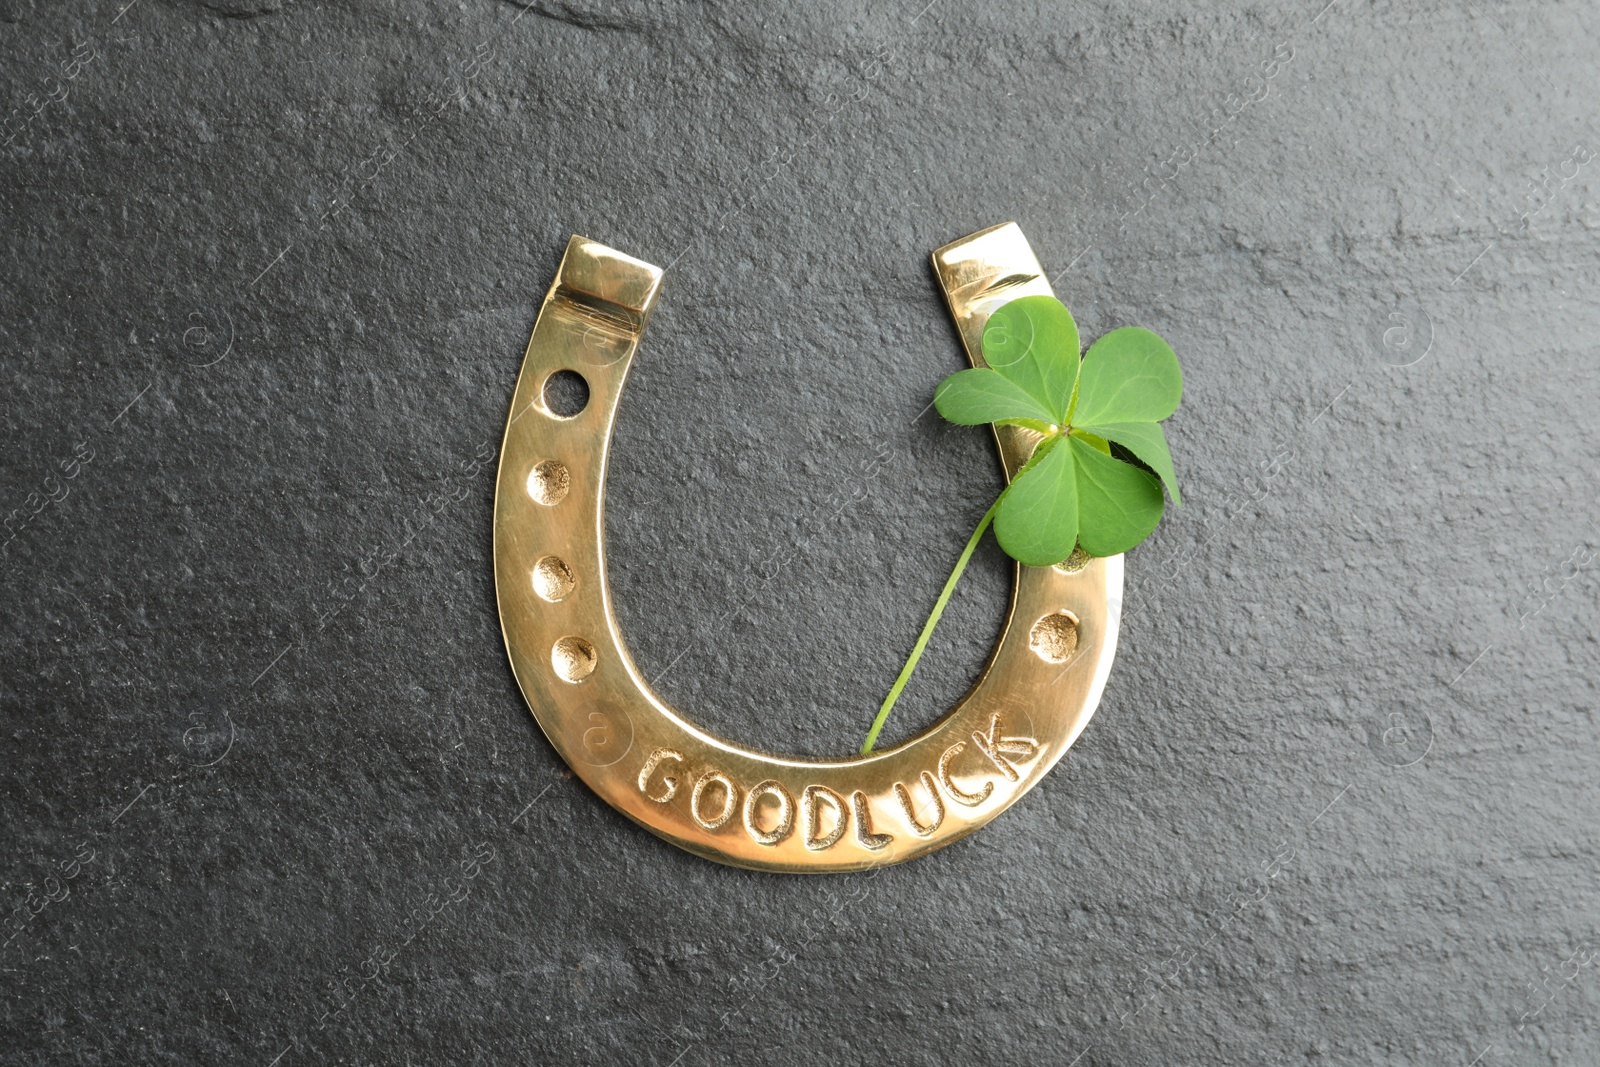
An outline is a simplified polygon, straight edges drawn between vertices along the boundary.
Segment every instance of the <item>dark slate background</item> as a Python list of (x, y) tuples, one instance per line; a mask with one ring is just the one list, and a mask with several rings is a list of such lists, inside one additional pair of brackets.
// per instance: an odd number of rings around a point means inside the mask
[[(0, 4), (3, 91), (0, 446), (0, 643), (1, 1063), (607, 1063), (1502, 1064), (1600, 1061), (1595, 732), (1600, 473), (1595, 470), (1600, 14), (1588, 3), (1289, 1), (1218, 13), (1203, 5), (670, 5), (137, 0)], [(986, 435), (919, 414), (961, 356), (926, 261), (935, 246), (1008, 218), (1019, 221), (1089, 337), (1140, 322), (1174, 342), (1189, 388), (1170, 432), (1189, 504), (1131, 556), (1122, 647), (1098, 716), (1050, 780), (983, 833), (929, 858), (869, 876), (797, 879), (722, 869), (631, 826), (571, 777), (535, 728), (504, 661), (491, 577), (492, 464), (525, 341), (568, 234), (579, 232), (671, 269), (618, 420), (607, 537), (619, 614), (646, 674), (701, 723), (748, 742), (809, 754), (853, 750), (1000, 474)], [(904, 737), (960, 696), (997, 636), (1010, 573), (990, 543), (970, 572), (895, 720)], [(470, 894), (437, 907), (446, 879), (466, 871)]]

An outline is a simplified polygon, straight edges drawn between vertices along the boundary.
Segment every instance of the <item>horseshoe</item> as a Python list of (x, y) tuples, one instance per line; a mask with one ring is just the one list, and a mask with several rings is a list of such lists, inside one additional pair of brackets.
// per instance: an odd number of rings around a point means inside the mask
[[(696, 726), (652, 691), (630, 655), (613, 610), (606, 577), (602, 512), (611, 433), (624, 381), (664, 275), (661, 269), (574, 235), (538, 314), (514, 394), (501, 453), (495, 500), (494, 555), (499, 614), (513, 673), (541, 729), (572, 770), (618, 811), (674, 844), (710, 860), (757, 870), (804, 873), (868, 869), (925, 855), (982, 827), (1038, 783), (1074, 742), (1098, 705), (1115, 653), (1123, 582), (1123, 558), (1073, 558), (1055, 567), (1016, 567), (1010, 611), (999, 641), (976, 683), (956, 706), (922, 734), (892, 748), (850, 758), (811, 759), (771, 754), (718, 737)], [(991, 311), (1009, 299), (1052, 291), (1019, 227), (1010, 222), (972, 235), (933, 252), (934, 269), (972, 364), (981, 365), (981, 331)], [(578, 372), (590, 387), (586, 407), (568, 417), (546, 403), (546, 384), (560, 371)], [(1007, 477), (1013, 477), (1039, 438), (1023, 428), (999, 427), (995, 436)]]

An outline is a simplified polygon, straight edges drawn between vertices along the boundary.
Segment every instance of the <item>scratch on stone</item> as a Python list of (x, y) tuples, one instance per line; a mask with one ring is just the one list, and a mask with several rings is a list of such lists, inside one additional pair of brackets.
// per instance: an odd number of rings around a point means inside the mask
[(154, 787), (154, 783), (146, 785), (132, 801), (127, 805), (111, 820), (113, 825), (135, 805), (148, 791)]
[(1312, 821), (1309, 825), (1313, 825), (1331, 809), (1353, 785), (1353, 782), (1345, 785), (1335, 797)]
[(293, 241), (287, 246), (256, 277), (250, 284), (251, 287), (258, 283), (265, 274), (269, 271), (280, 261), (293, 246)]
[(1473, 259), (1471, 263), (1452, 281), (1451, 285), (1452, 289), (1492, 248), (1495, 242), (1491, 241), (1479, 255)]
[(1314, 425), (1331, 410), (1334, 405), (1348, 390), (1355, 382), (1346, 385), (1322, 411), (1317, 417), (1313, 419), (1312, 425)]
[(511, 822), (514, 825), (528, 814), (532, 808), (549, 790), (553, 786), (553, 782), (545, 787)]
[(1054, 285), (1058, 283), (1060, 278), (1070, 271), (1075, 264), (1094, 247), (1091, 244), (1081, 251), (1070, 261), (1068, 265), (1051, 280), (1051, 284)]
[(1492, 647), (1492, 642), (1485, 647), (1485, 648), (1461, 673), (1457, 675), (1453, 681), (1447, 685), (1447, 689), (1451, 688), (1465, 676), (1487, 653)]
[(284, 648), (250, 684), (252, 687), (264, 677), (276, 664), (293, 646), (292, 644)]
[(135, 405), (149, 389), (153, 383), (149, 383), (136, 396), (108, 425), (113, 425)]

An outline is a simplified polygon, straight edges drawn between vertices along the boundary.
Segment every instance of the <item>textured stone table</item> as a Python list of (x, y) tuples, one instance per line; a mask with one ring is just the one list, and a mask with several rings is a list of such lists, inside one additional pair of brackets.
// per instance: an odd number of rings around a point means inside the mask
[[(0, 604), (1, 1063), (1404, 1063), (1586, 1063), (1600, 1058), (1595, 729), (1600, 512), (1595, 93), (1600, 16), (1586, 4), (1283, 2), (1221, 14), (1193, 5), (674, 5), (133, 0), (72, 5), (0, 3), (3, 243), (0, 247)], [(607, 524), (616, 607), (641, 666), (667, 698), (715, 731), (788, 752), (852, 751), (1000, 475), (988, 438), (926, 412), (934, 383), (963, 362), (926, 261), (934, 246), (1007, 218), (1019, 221), (1089, 338), (1137, 322), (1171, 339), (1187, 369), (1187, 401), (1169, 427), (1188, 504), (1132, 555), (1121, 649), (1100, 713), (1050, 780), (983, 832), (932, 857), (867, 876), (797, 879), (720, 869), (629, 825), (572, 778), (536, 729), (505, 664), (490, 573), (492, 460), (535, 309), (571, 232), (671, 268), (618, 420)], [(962, 694), (997, 636), (1010, 572), (991, 539), (968, 574), (889, 731), (907, 737)]]

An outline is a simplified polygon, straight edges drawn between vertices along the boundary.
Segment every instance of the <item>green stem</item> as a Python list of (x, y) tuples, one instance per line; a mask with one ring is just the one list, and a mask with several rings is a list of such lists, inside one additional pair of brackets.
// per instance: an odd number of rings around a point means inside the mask
[(862, 754), (870, 753), (892, 709), (908, 682), (928, 643), (935, 628), (949, 601), (958, 582), (984, 533), (993, 520), (1000, 502), (997, 498), (985, 514), (967, 543), (934, 606), (906, 662), (883, 702), (860, 750)]

